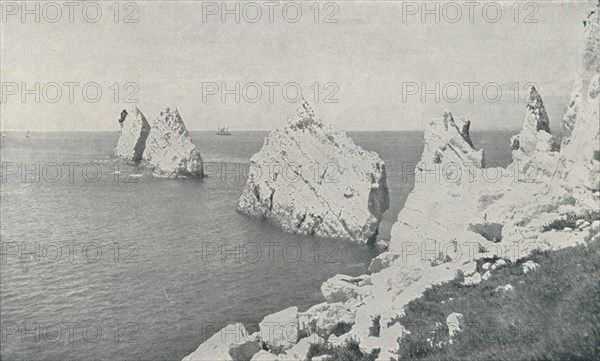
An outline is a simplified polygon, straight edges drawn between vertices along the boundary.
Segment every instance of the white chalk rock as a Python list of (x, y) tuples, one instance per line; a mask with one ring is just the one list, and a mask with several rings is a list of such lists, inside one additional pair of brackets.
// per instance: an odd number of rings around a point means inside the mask
[(283, 360), (298, 361), (305, 361), (308, 359), (307, 356), (310, 349), (311, 345), (316, 344), (321, 344), (325, 342), (321, 337), (312, 337), (307, 337), (303, 338), (295, 345), (285, 352), (285, 355), (281, 355)]
[(337, 329), (348, 327), (351, 327), (355, 321), (355, 310), (340, 302), (334, 303), (323, 302), (310, 308), (305, 312), (299, 314), (299, 325), (301, 330), (310, 335), (315, 334), (325, 338)]
[(257, 353), (256, 353), (250, 361), (284, 361), (277, 355), (276, 355), (264, 350), (261, 350)]
[(299, 336), (298, 309), (297, 307), (291, 307), (267, 316), (259, 323), (261, 339), (266, 343), (269, 348), (279, 351), (286, 350), (295, 345)]
[(359, 283), (363, 278), (355, 278), (342, 274), (338, 274), (324, 282), (321, 287), (321, 291), (326, 300), (331, 303), (338, 302), (344, 302), (350, 299), (359, 297), (363, 293), (359, 286)]
[(142, 160), (147, 138), (150, 131), (150, 125), (141, 111), (136, 106), (132, 106), (126, 109), (127, 114), (121, 128), (118, 143), (114, 151), (115, 156), (121, 157), (122, 159), (133, 162), (139, 162)]
[(366, 151), (356, 145), (345, 133), (335, 131), (327, 127), (318, 118), (305, 100), (299, 108), (297, 113), (283, 130), (275, 130), (268, 135), (261, 150), (252, 157), (248, 180), (244, 188), (237, 207), (240, 212), (270, 220), (288, 232), (320, 236), (374, 244), (383, 212), (388, 209), (389, 204), (385, 165), (376, 153)]
[(184, 358), (183, 361), (207, 361), (222, 360), (226, 361), (249, 360), (260, 350), (259, 343), (251, 338), (242, 324), (238, 323), (228, 325), (199, 346), (194, 352)]
[(147, 140), (143, 158), (153, 170), (154, 175), (167, 178), (203, 178), (203, 163), (200, 154), (192, 142), (191, 138), (177, 109), (172, 109), (166, 106), (155, 119), (151, 126), (151, 129)]
[(541, 97), (536, 88), (532, 85), (526, 107), (527, 110), (523, 127), (520, 134), (511, 138), (511, 145), (513, 152), (513, 160), (518, 161), (528, 161), (535, 156), (535, 152), (548, 152), (558, 150), (557, 147), (553, 149), (554, 140), (550, 132), (549, 119)]
[(528, 261), (522, 264), (522, 268), (524, 273), (527, 273), (531, 271), (536, 270), (539, 266), (540, 265), (532, 261)]
[(388, 268), (399, 256), (398, 254), (394, 254), (389, 252), (385, 252), (380, 254), (376, 257), (372, 259), (368, 269), (369, 273), (375, 273), (380, 271), (385, 268)]
[(447, 317), (446, 322), (447, 328), (448, 326), (450, 342), (452, 342), (452, 340), (458, 333), (462, 331), (463, 325), (463, 315), (460, 313), (453, 312)]
[(469, 277), (465, 277), (462, 284), (466, 286), (474, 286), (479, 284), (482, 280), (481, 274), (479, 273), (475, 273), (474, 275)]
[(598, 20), (598, 8), (590, 12), (585, 22), (585, 48), (579, 76), (573, 87), (570, 104), (563, 120), (562, 127), (564, 133), (561, 152), (569, 159), (576, 161), (589, 161), (593, 159), (600, 161), (600, 130), (598, 123), (600, 108), (600, 35)]

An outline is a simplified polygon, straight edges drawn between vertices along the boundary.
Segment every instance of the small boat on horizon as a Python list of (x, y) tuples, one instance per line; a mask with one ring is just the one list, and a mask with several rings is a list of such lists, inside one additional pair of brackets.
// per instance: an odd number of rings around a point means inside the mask
[(219, 135), (231, 135), (231, 132), (229, 132), (228, 127), (218, 127), (216, 134)]
[(29, 138), (30, 136), (30, 131), (27, 131), (26, 138)]

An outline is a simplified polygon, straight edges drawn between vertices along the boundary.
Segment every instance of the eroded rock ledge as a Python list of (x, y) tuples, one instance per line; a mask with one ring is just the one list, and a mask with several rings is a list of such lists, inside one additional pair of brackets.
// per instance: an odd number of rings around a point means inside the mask
[(366, 151), (358, 146), (344, 133), (333, 130), (316, 117), (309, 104), (304, 100), (285, 128), (271, 132), (265, 140), (262, 149), (252, 157), (248, 179), (238, 203), (237, 210), (245, 214), (267, 219), (288, 232), (349, 240), (360, 243), (373, 243), (376, 238), (380, 221), (389, 204), (385, 165), (376, 153)]
[(119, 140), (114, 152), (116, 156), (141, 166), (155, 176), (166, 178), (203, 178), (203, 163), (200, 155), (192, 141), (181, 116), (176, 108), (165, 107), (150, 125), (143, 114), (137, 107), (133, 106), (128, 109)]

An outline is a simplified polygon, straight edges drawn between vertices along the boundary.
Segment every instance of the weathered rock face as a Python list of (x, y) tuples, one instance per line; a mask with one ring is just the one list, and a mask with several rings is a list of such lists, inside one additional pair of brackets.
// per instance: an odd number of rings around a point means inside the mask
[(135, 162), (140, 162), (142, 159), (146, 144), (146, 140), (150, 131), (150, 126), (142, 112), (134, 105), (127, 110), (127, 115), (122, 128), (118, 143), (114, 151), (115, 156), (121, 157), (125, 160)]
[(248, 334), (245, 328), (241, 323), (233, 324), (227, 326), (203, 343), (192, 353), (184, 358), (183, 361), (207, 361), (222, 360), (227, 361), (250, 360), (260, 349), (259, 343), (250, 336)]
[(558, 150), (553, 148), (553, 138), (550, 132), (549, 119), (542, 100), (541, 96), (535, 87), (531, 87), (526, 110), (527, 108), (525, 119), (521, 133), (511, 138), (511, 147), (513, 151), (513, 160), (519, 161), (531, 158), (535, 152), (548, 152)]
[(137, 107), (133, 107), (128, 113), (123, 124), (123, 128), (114, 154), (126, 160), (142, 164), (156, 176), (168, 178), (203, 178), (203, 163), (200, 155), (192, 141), (180, 115), (176, 108), (172, 110), (166, 106), (150, 126), (143, 115)]
[(574, 85), (572, 91), (571, 102), (562, 123), (564, 134), (561, 153), (571, 160), (590, 160), (595, 159), (600, 161), (600, 131), (599, 126), (600, 112), (600, 44), (599, 7), (590, 12), (585, 22), (585, 47), (582, 64), (579, 76)]
[(298, 112), (284, 129), (271, 132), (265, 141), (262, 149), (252, 157), (248, 180), (238, 203), (238, 210), (243, 213), (267, 219), (278, 225), (288, 232), (350, 240), (361, 243), (374, 242), (382, 215), (389, 207), (389, 202), (384, 163), (376, 153), (363, 150), (342, 132), (337, 132), (327, 127), (318, 118), (305, 100), (299, 108)]
[(154, 174), (161, 177), (174, 178), (180, 177), (199, 178), (203, 178), (203, 163), (200, 155), (192, 141), (180, 115), (177, 109), (173, 109), (165, 107), (154, 121), (146, 143), (146, 149), (144, 153), (144, 158), (147, 162), (154, 170)]
[(279, 352), (289, 349), (298, 341), (299, 330), (298, 311), (297, 307), (292, 307), (267, 316), (259, 323), (261, 339), (265, 342), (268, 347)]

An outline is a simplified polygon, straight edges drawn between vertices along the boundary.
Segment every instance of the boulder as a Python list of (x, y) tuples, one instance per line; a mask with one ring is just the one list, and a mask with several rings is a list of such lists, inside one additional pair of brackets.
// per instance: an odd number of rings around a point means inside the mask
[(340, 302), (344, 302), (350, 299), (359, 297), (362, 293), (358, 284), (363, 279), (359, 278), (355, 278), (342, 274), (338, 274), (324, 282), (321, 287), (321, 291), (326, 300), (331, 303)]
[(482, 280), (481, 274), (479, 273), (475, 273), (474, 275), (469, 277), (465, 277), (462, 284), (466, 286), (474, 286), (479, 284)]
[(161, 111), (152, 124), (146, 143), (143, 157), (149, 167), (153, 169), (154, 176), (167, 178), (203, 178), (203, 163), (200, 155), (192, 141), (181, 116), (176, 108), (165, 107)]
[(536, 270), (539, 266), (539, 264), (538, 264), (533, 261), (528, 261), (522, 264), (522, 268), (524, 273), (527, 273), (531, 271)]
[(274, 350), (278, 353), (292, 347), (297, 341), (299, 337), (298, 307), (291, 307), (267, 316), (259, 323), (261, 339), (266, 343), (270, 350)]
[(311, 345), (316, 344), (321, 344), (325, 341), (319, 337), (306, 337), (301, 339), (298, 343), (284, 353), (286, 354), (281, 356), (283, 360), (298, 361), (306, 361)]
[(344, 133), (333, 130), (317, 118), (307, 102), (303, 101), (285, 129), (272, 131), (265, 140), (262, 149), (251, 158), (249, 176), (237, 206), (239, 212), (269, 220), (289, 232), (346, 240), (374, 245), (382, 216), (389, 206), (389, 201), (385, 165), (376, 153), (363, 150)]
[(343, 303), (339, 302), (335, 303), (330, 303), (324, 302), (310, 308), (305, 312), (299, 314), (299, 321), (300, 329), (307, 335), (317, 334), (321, 337), (326, 338), (333, 333), (343, 333), (344, 330), (352, 326), (355, 321), (355, 311)]
[(202, 344), (192, 353), (184, 358), (183, 361), (212, 361), (216, 360), (231, 361), (249, 361), (260, 349), (259, 343), (251, 338), (242, 324), (238, 323), (228, 325), (220, 331), (215, 334)]
[(462, 314), (460, 313), (453, 312), (448, 316), (446, 320), (446, 324), (448, 328), (450, 342), (452, 342), (452, 340), (458, 333), (462, 331), (463, 327), (463, 320), (464, 318)]
[(385, 252), (380, 254), (376, 257), (372, 259), (368, 269), (369, 273), (375, 273), (380, 271), (385, 268), (389, 267), (399, 256), (399, 255), (388, 252)]

